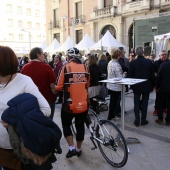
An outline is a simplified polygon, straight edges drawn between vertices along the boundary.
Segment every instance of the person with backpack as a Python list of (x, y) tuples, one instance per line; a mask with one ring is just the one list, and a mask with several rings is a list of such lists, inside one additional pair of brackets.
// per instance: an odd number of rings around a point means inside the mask
[[(88, 69), (79, 59), (79, 50), (76, 48), (72, 48), (67, 51), (67, 57), (68, 63), (62, 67), (62, 69), (58, 78), (57, 85), (52, 87), (51, 85), (51, 87), (55, 94), (55, 90), (59, 91), (63, 89), (63, 101), (61, 111), (61, 119), (63, 130), (64, 135), (69, 146), (69, 150), (67, 154), (66, 153), (66, 158), (69, 158), (75, 156), (81, 156), (81, 148), (85, 133), (84, 123), (86, 120), (88, 112), (89, 104), (88, 93), (88, 89), (90, 82), (90, 78), (89, 74)], [(77, 133), (76, 136), (76, 141), (77, 143), (75, 147), (73, 140), (73, 135), (70, 126), (72, 123), (72, 119), (75, 118), (75, 125)]]

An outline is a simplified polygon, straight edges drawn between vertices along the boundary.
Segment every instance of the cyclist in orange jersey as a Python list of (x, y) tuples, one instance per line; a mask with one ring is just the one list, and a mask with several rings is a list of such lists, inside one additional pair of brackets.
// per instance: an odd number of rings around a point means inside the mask
[[(81, 154), (81, 146), (84, 139), (85, 130), (84, 125), (87, 116), (89, 105), (88, 88), (90, 84), (90, 77), (89, 72), (87, 68), (84, 64), (82, 64), (78, 57), (79, 57), (79, 50), (75, 48), (72, 48), (68, 50), (68, 63), (62, 67), (58, 77), (57, 85), (55, 86), (55, 90), (59, 91), (63, 89), (64, 95), (63, 94), (63, 99), (61, 111), (61, 118), (63, 130), (64, 135), (69, 146), (69, 150), (67, 154), (66, 153), (66, 158), (69, 158), (77, 155), (79, 157)], [(77, 133), (76, 138), (77, 144), (75, 147), (73, 140), (73, 135), (70, 126), (72, 123), (72, 119), (75, 118), (75, 125)]]

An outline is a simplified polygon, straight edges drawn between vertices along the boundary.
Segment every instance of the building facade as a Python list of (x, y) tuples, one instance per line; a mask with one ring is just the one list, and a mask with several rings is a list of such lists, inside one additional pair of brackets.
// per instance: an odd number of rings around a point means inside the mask
[(48, 27), (47, 30), (47, 36), (50, 43), (55, 38), (62, 44), (66, 39), (70, 35), (74, 40), (77, 44), (83, 37), (87, 32), (93, 40), (97, 42), (105, 33), (108, 29), (116, 39), (125, 45), (129, 47), (129, 49), (135, 46), (135, 29), (135, 21), (140, 20), (144, 20), (150, 18), (159, 17), (167, 14), (170, 10), (170, 0), (68, 0), (70, 1), (62, 0), (53, 0), (51, 3), (51, 8), (52, 14), (47, 20)]
[(0, 11), (0, 44), (3, 45), (9, 46), (18, 54), (23, 47), (28, 51), (32, 48), (36, 46), (41, 46), (41, 44), (46, 38), (46, 15), (45, 0), (1, 0)]

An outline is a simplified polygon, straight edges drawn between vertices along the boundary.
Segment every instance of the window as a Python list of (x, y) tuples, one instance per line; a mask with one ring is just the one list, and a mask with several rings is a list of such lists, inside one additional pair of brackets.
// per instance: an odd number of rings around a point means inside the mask
[(76, 8), (76, 18), (80, 18), (78, 17), (82, 16), (82, 2), (79, 2), (75, 4)]
[(82, 40), (83, 36), (83, 31), (81, 30), (76, 30), (76, 42), (77, 44)]
[(29, 8), (27, 8), (27, 15), (31, 15), (31, 9)]
[(9, 36), (9, 40), (14, 40), (14, 34), (11, 34), (10, 32)]
[(18, 20), (18, 27), (23, 27), (23, 21), (22, 20)]
[(109, 30), (111, 34), (112, 34), (115, 39), (116, 37), (116, 32), (115, 28), (111, 25), (106, 25), (103, 29), (101, 33), (101, 35), (105, 36), (103, 35)]
[(113, 0), (104, 0), (104, 8), (107, 7), (114, 5), (113, 4)]
[(53, 17), (54, 21), (58, 20), (59, 18), (59, 9), (54, 9), (53, 12)]
[(37, 10), (36, 9), (35, 16), (40, 16), (40, 12), (41, 11)]
[(39, 36), (41, 35), (37, 36), (36, 40), (39, 42), (41, 41), (41, 36)]
[(60, 33), (55, 33), (53, 38), (56, 38), (59, 43), (60, 41)]
[(13, 26), (13, 20), (12, 19), (8, 19), (8, 26)]
[(22, 7), (18, 6), (17, 9), (17, 13), (21, 14), (22, 12)]
[(7, 10), (8, 12), (12, 12), (12, 5), (8, 4), (7, 5)]
[(36, 28), (39, 29), (40, 29), (40, 23), (36, 23)]
[(23, 34), (19, 34), (19, 40), (22, 41), (24, 40), (24, 38)]
[(55, 28), (59, 27), (59, 9), (54, 9), (53, 12), (53, 28)]
[(27, 23), (27, 28), (32, 28), (32, 23), (30, 22)]

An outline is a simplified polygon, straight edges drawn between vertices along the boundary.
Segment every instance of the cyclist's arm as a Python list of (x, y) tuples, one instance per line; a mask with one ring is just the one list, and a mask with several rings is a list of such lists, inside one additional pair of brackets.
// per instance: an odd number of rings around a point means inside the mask
[(64, 76), (65, 78), (64, 74), (65, 75), (64, 71), (65, 67), (66, 66), (62, 67), (62, 69), (59, 76), (58, 75), (58, 80), (56, 86), (55, 85), (55, 90), (59, 91), (63, 89), (64, 85)]

